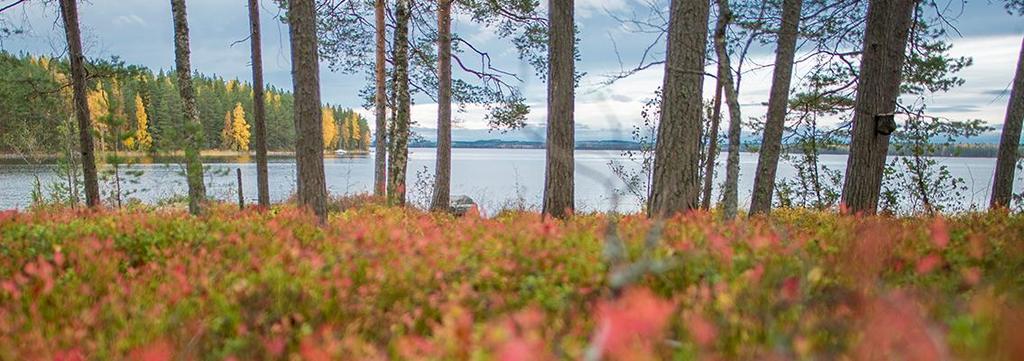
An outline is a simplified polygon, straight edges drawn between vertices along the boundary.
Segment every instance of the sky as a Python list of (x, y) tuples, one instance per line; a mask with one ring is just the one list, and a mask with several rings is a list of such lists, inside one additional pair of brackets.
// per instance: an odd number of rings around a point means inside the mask
[[(578, 71), (586, 73), (577, 91), (575, 120), (578, 140), (611, 139), (628, 139), (631, 127), (639, 122), (642, 108), (662, 82), (663, 69), (656, 66), (610, 85), (603, 84), (606, 76), (638, 63), (640, 52), (652, 39), (650, 34), (638, 34), (615, 18), (647, 13), (647, 0), (577, 0), (575, 4), (576, 21), (580, 31)], [(958, 75), (967, 80), (963, 86), (928, 99), (929, 109), (936, 115), (956, 119), (980, 119), (994, 126), (1003, 122), (1008, 93), (1024, 34), (1024, 18), (1007, 14), (999, 2), (949, 0), (961, 15), (954, 22), (960, 34), (953, 33), (948, 40), (953, 44), (952, 55), (973, 57), (974, 64)], [(119, 57), (128, 63), (142, 65), (155, 69), (171, 69), (173, 65), (173, 32), (169, 0), (90, 0), (79, 7), (86, 55), (92, 58)], [(251, 79), (247, 41), (248, 29), (246, 2), (241, 0), (189, 0), (188, 4), (193, 69), (206, 74), (245, 81)], [(527, 130), (516, 133), (513, 138), (542, 140), (546, 103), (545, 83), (534, 76), (530, 66), (519, 63), (511, 45), (461, 16), (455, 16), (453, 31), (484, 47), (503, 68), (518, 72), (523, 81), (520, 86), (531, 108)], [(3, 14), (8, 20), (27, 25), (28, 33), (4, 40), (0, 48), (12, 52), (63, 55), (64, 43), (57, 8), (37, 0), (30, 1)], [(267, 82), (281, 88), (291, 89), (290, 59), (287, 26), (276, 19), (280, 12), (271, 0), (262, 0), (264, 72)], [(356, 109), (372, 120), (372, 111), (363, 108), (358, 92), (367, 82), (363, 74), (336, 74), (321, 63), (321, 92), (323, 101)], [(763, 116), (771, 79), (771, 67), (744, 75), (740, 96), (744, 118)], [(500, 137), (495, 133), (487, 133), (483, 106), (468, 106), (465, 111), (454, 113), (456, 141)], [(412, 108), (413, 120), (420, 129), (434, 128), (437, 106), (421, 97)], [(774, 56), (770, 46), (756, 51), (750, 56), (753, 63), (770, 64)], [(796, 65), (794, 85), (801, 82), (801, 65)], [(711, 97), (713, 81), (705, 81), (705, 95)], [(14, 0), (0, 0), (1, 6)], [(663, 47), (654, 55), (661, 58)]]

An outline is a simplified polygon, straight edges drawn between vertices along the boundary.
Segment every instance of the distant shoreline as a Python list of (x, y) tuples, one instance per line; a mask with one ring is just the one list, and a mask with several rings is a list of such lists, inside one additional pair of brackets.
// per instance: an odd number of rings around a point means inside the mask
[[(544, 142), (532, 141), (477, 140), (479, 141), (452, 141), (452, 149), (545, 149)], [(952, 150), (934, 154), (941, 157), (996, 158), (998, 150), (998, 144), (959, 144), (953, 146)], [(575, 150), (612, 151), (641, 151), (641, 144), (632, 141), (610, 140), (601, 140), (597, 141), (578, 141)], [(155, 155), (139, 152), (120, 152), (118, 156), (145, 163), (167, 161), (183, 156), (180, 151)], [(23, 155), (11, 153), (0, 153), (0, 163), (8, 164), (26, 159), (34, 161), (59, 159), (61, 155), (56, 153)], [(223, 158), (227, 159), (255, 157), (253, 152), (241, 152), (218, 150), (205, 150), (200, 153), (202, 158), (213, 159)], [(434, 141), (421, 141), (410, 142), (409, 148), (430, 149), (437, 148)], [(294, 157), (294, 151), (268, 151), (268, 157), (274, 159)], [(845, 146), (821, 150), (821, 154), (845, 155), (849, 153)], [(372, 154), (373, 145), (370, 150), (352, 150), (336, 156), (363, 156)], [(757, 145), (743, 145), (741, 151), (748, 153), (758, 153)], [(99, 153), (100, 160), (111, 153)], [(335, 152), (327, 151), (324, 155), (335, 156)], [(889, 155), (898, 155), (890, 149)], [(797, 150), (790, 153), (797, 154)]]
[[(117, 153), (119, 157), (127, 158), (134, 161), (143, 160), (143, 163), (152, 162), (156, 160), (170, 160), (176, 158), (183, 157), (183, 152), (179, 151), (164, 153), (155, 155), (143, 152), (129, 151)], [(26, 155), (11, 153), (0, 153), (0, 164), (29, 159), (34, 161), (59, 159), (63, 156), (58, 153), (38, 153)], [(255, 152), (242, 152), (218, 150), (205, 150), (200, 152), (200, 156), (207, 159), (228, 158), (255, 158)], [(294, 151), (268, 151), (267, 156), (272, 159), (288, 158), (296, 156)], [(347, 150), (344, 155), (367, 155), (371, 153), (366, 150)], [(113, 154), (109, 152), (99, 152), (96, 159), (101, 160)], [(325, 151), (324, 155), (336, 155), (335, 151)]]

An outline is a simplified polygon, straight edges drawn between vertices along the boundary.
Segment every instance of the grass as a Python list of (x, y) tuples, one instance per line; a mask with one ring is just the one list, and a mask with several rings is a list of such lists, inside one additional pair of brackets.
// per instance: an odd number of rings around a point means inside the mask
[(579, 215), (569, 221), (555, 221), (530, 213), (508, 213), (488, 220), (471, 215), (461, 218), (369, 205), (339, 207), (322, 228), (307, 213), (285, 206), (262, 212), (220, 204), (198, 219), (177, 211), (142, 209), (120, 212), (57, 209), (0, 213), (0, 360), (357, 359), (512, 360), (585, 359), (641, 360), (646, 359), (1012, 359), (1024, 354), (1024, 333), (1016, 330), (1024, 320), (1024, 216), (1004, 213), (967, 214), (949, 218), (861, 218), (798, 210), (775, 211), (773, 218), (723, 222), (706, 213), (694, 213), (657, 223), (639, 216)]

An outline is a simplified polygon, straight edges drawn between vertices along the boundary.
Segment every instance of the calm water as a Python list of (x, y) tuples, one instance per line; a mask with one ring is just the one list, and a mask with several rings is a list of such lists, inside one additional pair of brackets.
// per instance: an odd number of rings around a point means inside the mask
[[(545, 158), (545, 150), (475, 149), (453, 149), (452, 195), (464, 194), (472, 197), (486, 210), (493, 210), (521, 198), (530, 206), (539, 206), (543, 189)], [(632, 211), (640, 208), (635, 199), (629, 196), (615, 197), (615, 189), (623, 189), (625, 185), (612, 174), (608, 165), (612, 160), (634, 168), (638, 167), (617, 151), (576, 151), (576, 207), (583, 210), (607, 210)], [(45, 185), (56, 181), (52, 165), (32, 165), (0, 164), (0, 209), (22, 208), (30, 204), (30, 194), (36, 176)], [(372, 190), (373, 155), (357, 157), (329, 157), (324, 160), (328, 189), (331, 194), (365, 193)], [(149, 203), (187, 192), (180, 166), (173, 164), (140, 164), (132, 167), (144, 172), (138, 183), (123, 186), (135, 192), (132, 196)], [(215, 170), (207, 173), (208, 192), (213, 197), (225, 200), (236, 200), (236, 167), (242, 170), (244, 195), (248, 203), (254, 203), (256, 195), (255, 166), (245, 158), (218, 163), (207, 162)], [(967, 202), (981, 206), (987, 203), (994, 166), (993, 158), (939, 158), (939, 164), (948, 166), (953, 175), (964, 179), (968, 187)], [(292, 158), (271, 159), (269, 166), (271, 201), (282, 201), (293, 193), (295, 188), (295, 167)], [(411, 149), (408, 179), (410, 202), (423, 201), (429, 195), (416, 187), (419, 174), (432, 175), (436, 150), (432, 149)], [(757, 154), (743, 153), (741, 157), (740, 204), (748, 205), (757, 159)], [(822, 155), (822, 163), (832, 169), (845, 170), (846, 155)], [(795, 171), (789, 164), (781, 162), (778, 177), (791, 177)], [(718, 171), (719, 179), (724, 176), (724, 161)]]

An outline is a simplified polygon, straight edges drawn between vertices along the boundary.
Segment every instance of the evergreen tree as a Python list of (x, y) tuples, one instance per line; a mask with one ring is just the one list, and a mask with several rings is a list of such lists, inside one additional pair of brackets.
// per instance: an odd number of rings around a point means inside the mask
[(224, 120), (220, 136), (221, 143), (220, 148), (226, 150), (230, 150), (235, 148), (234, 138), (232, 134), (233, 132), (232, 112), (230, 111), (225, 112)]

